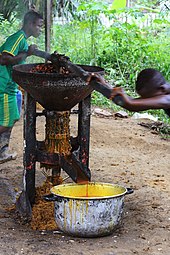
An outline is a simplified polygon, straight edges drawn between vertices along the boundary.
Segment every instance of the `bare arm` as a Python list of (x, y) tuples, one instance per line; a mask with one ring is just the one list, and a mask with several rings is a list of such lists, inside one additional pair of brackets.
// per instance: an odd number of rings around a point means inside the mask
[(4, 52), (2, 54), (0, 60), (0, 64), (3, 65), (13, 65), (17, 64), (22, 61), (26, 59), (29, 56), (33, 55), (34, 50), (38, 47), (35, 45), (30, 45), (28, 49), (28, 51), (22, 52), (21, 51), (18, 55), (14, 56), (8, 53)]
[[(108, 84), (106, 82), (100, 75), (94, 75), (94, 74), (89, 77), (90, 82), (92, 82), (92, 76), (95, 80), (100, 82), (94, 86), (94, 90), (95, 89), (101, 93), (106, 96), (106, 94), (108, 95), (107, 98), (108, 98), (114, 102), (115, 104), (119, 105), (125, 109), (136, 112), (141, 111), (143, 111), (151, 109), (169, 109), (170, 107), (170, 96), (169, 89), (170, 87), (168, 83), (164, 84), (164, 91), (166, 92), (161, 95), (148, 98), (132, 98), (127, 95), (121, 87), (112, 87)], [(101, 88), (103, 86), (108, 93), (103, 93), (103, 89), (98, 90), (99, 85), (100, 85)]]
[(157, 96), (150, 98), (136, 98), (136, 99), (128, 97), (126, 94), (118, 94), (120, 93), (116, 94), (119, 95), (119, 99), (116, 103), (116, 97), (112, 100), (117, 104), (130, 111), (134, 111), (135, 112), (147, 110), (152, 109), (166, 109), (170, 108), (170, 94)]
[(27, 56), (27, 52), (20, 52), (18, 55), (14, 56), (11, 55), (7, 53), (2, 53), (1, 60), (1, 65), (13, 65), (17, 64), (21, 61), (22, 61), (26, 59), (28, 55)]

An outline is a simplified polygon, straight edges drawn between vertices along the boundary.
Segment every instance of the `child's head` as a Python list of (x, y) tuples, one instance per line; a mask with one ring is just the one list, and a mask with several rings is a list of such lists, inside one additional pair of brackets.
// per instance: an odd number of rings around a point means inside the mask
[(28, 36), (38, 37), (41, 31), (43, 23), (43, 19), (42, 15), (37, 12), (33, 10), (29, 11), (25, 14), (23, 22), (23, 29), (27, 30)]
[(147, 98), (156, 96), (160, 95), (165, 94), (166, 90), (164, 86), (166, 83), (166, 81), (162, 74), (158, 71), (154, 69), (150, 68), (149, 68), (141, 71), (138, 76), (136, 82), (136, 90), (139, 95), (143, 98)]

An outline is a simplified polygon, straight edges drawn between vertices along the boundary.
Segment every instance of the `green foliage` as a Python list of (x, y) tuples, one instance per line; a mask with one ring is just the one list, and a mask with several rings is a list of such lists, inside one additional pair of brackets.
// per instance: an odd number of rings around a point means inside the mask
[[(170, 50), (169, 42), (170, 28), (170, 23), (168, 13), (164, 14), (158, 16), (146, 26), (141, 26), (149, 17), (140, 10), (134, 9), (125, 9), (118, 12), (109, 9), (108, 4), (104, 1), (91, 0), (93, 1), (81, 1), (77, 10), (74, 14), (74, 20), (61, 24), (56, 22), (53, 24), (51, 46), (51, 51), (57, 51), (69, 56), (72, 62), (79, 64), (98, 65), (105, 68), (106, 78), (110, 84), (123, 86), (128, 95), (137, 96), (134, 89), (136, 77), (142, 69), (150, 67), (155, 68), (161, 71), (168, 81), (170, 78), (170, 55), (168, 54)], [(0, 44), (11, 33), (16, 30), (20, 22), (17, 19), (12, 25), (5, 20), (0, 25)], [(92, 96), (92, 102), (98, 105), (115, 109), (116, 110), (120, 108), (118, 107), (95, 91)], [(41, 38), (35, 39), (30, 39), (29, 43), (36, 43), (40, 49), (44, 49), (44, 34)], [(163, 111), (150, 110), (149, 113), (157, 115), (161, 119), (167, 118)], [(110, 22), (110, 26), (105, 26), (102, 21), (106, 18)], [(34, 58), (30, 58), (29, 61), (40, 61)]]
[(2, 18), (2, 21), (0, 23), (0, 45), (2, 44), (9, 35), (14, 33), (14, 31), (17, 31), (19, 29), (20, 25), (21, 25), (19, 20), (17, 20), (14, 22), (13, 22), (12, 26), (11, 23), (7, 20), (3, 20)]
[(17, 4), (15, 0), (1, 0), (0, 3), (0, 13), (3, 18), (4, 19), (8, 19), (6, 20), (10, 21), (12, 16), (13, 16), (13, 12), (16, 7)]
[(126, 0), (120, 0), (122, 1), (118, 0), (114, 0), (111, 6), (111, 9), (115, 9), (116, 10), (126, 7)]
[[(114, 11), (107, 9), (104, 2), (102, 4), (102, 9), (97, 1), (87, 2), (82, 2), (78, 9), (82, 16), (78, 19), (60, 26), (59, 24), (54, 24), (54, 38), (57, 42), (53, 41), (53, 49), (68, 55), (74, 63), (87, 64), (95, 64), (104, 67), (106, 72), (106, 77), (112, 85), (119, 85), (123, 86), (128, 94), (132, 96), (137, 96), (134, 87), (136, 78), (138, 74), (142, 69), (151, 67), (160, 70), (166, 78), (168, 80), (170, 80), (169, 64), (170, 60), (169, 51), (169, 43), (170, 23), (167, 16), (162, 17), (161, 15), (152, 22), (148, 26), (140, 27), (141, 22), (146, 22), (147, 16), (140, 11), (134, 9), (123, 11), (118, 14)], [(92, 101), (95, 104), (116, 109), (111, 102), (98, 93), (94, 92), (93, 94)], [(105, 14), (108, 20), (112, 20), (112, 25), (107, 27), (101, 24), (100, 14)], [(157, 111), (151, 110), (150, 113), (158, 115), (160, 119), (167, 116), (161, 111)], [(124, 21), (122, 21), (122, 16), (124, 16)]]
[(43, 13), (44, 7), (44, 1), (38, 0), (1, 0), (0, 3), (0, 14), (3, 19), (7, 20), (12, 23), (12, 22), (16, 20), (17, 18), (22, 19), (24, 15), (30, 8), (35, 7), (35, 9), (41, 13)]

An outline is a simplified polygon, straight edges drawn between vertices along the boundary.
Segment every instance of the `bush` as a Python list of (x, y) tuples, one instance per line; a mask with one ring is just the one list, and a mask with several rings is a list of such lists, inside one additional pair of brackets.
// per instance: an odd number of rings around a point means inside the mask
[[(56, 51), (63, 54), (68, 55), (73, 63), (91, 65), (98, 65), (105, 68), (106, 78), (110, 84), (123, 86), (129, 96), (137, 96), (134, 89), (134, 86), (137, 75), (142, 69), (150, 67), (155, 68), (162, 72), (166, 79), (170, 81), (170, 69), (169, 64), (170, 60), (169, 51), (169, 39), (170, 23), (166, 18), (166, 16), (155, 19), (149, 26), (141, 28), (139, 25), (141, 23), (139, 19), (144, 19), (143, 14), (131, 11), (130, 13), (122, 13), (128, 15), (130, 22), (120, 20), (114, 11), (110, 11), (103, 7), (101, 9), (98, 2), (95, 7), (93, 5), (93, 10), (88, 10), (87, 12), (83, 9), (83, 18), (77, 14), (78, 18), (64, 24), (53, 23), (51, 46), (51, 52)], [(12, 24), (5, 20), (0, 23), (0, 43), (2, 43), (8, 35), (13, 33), (19, 26), (20, 22), (18, 19)], [(92, 98), (92, 102), (98, 105), (115, 109), (120, 109), (97, 92), (94, 92)], [(28, 42), (37, 44), (40, 49), (44, 50), (44, 34), (39, 39), (30, 38)], [(102, 11), (108, 19), (112, 19), (113, 24), (108, 27), (104, 26), (99, 18)], [(164, 119), (166, 115), (161, 111), (157, 111), (151, 110), (150, 113), (158, 115), (160, 116), (158, 117)], [(29, 62), (41, 62), (44, 60), (34, 57), (28, 59)]]

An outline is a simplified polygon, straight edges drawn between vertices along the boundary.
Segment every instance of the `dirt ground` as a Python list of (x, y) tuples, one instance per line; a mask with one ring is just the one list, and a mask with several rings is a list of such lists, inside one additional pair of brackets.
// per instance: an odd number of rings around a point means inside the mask
[[(13, 130), (11, 142), (11, 149), (15, 149), (18, 153), (17, 160), (0, 165), (0, 255), (4, 255), (8, 254), (13, 255), (41, 255), (64, 255), (68, 254), (85, 255), (130, 255), (134, 254), (143, 255), (170, 255), (170, 145), (170, 140), (164, 140), (158, 135), (153, 133), (148, 129), (139, 125), (139, 121), (128, 118), (103, 117), (92, 115), (91, 122), (90, 161), (90, 166), (92, 177), (92, 181), (96, 181), (112, 183), (117, 183), (126, 187), (130, 187), (134, 189), (134, 193), (125, 197), (125, 203), (121, 222), (117, 230), (111, 235), (105, 237), (95, 238), (77, 238), (70, 236), (58, 231), (34, 231), (28, 225), (20, 224), (16, 219), (12, 213), (5, 209), (12, 206), (15, 201), (18, 190), (22, 190), (23, 156), (23, 122), (22, 118), (15, 126)], [(41, 117), (37, 119), (37, 137), (42, 135), (44, 131), (44, 121)], [(71, 128), (75, 133), (77, 120), (75, 115), (71, 117)], [(40, 185), (39, 181), (44, 177), (37, 166), (37, 185)]]

